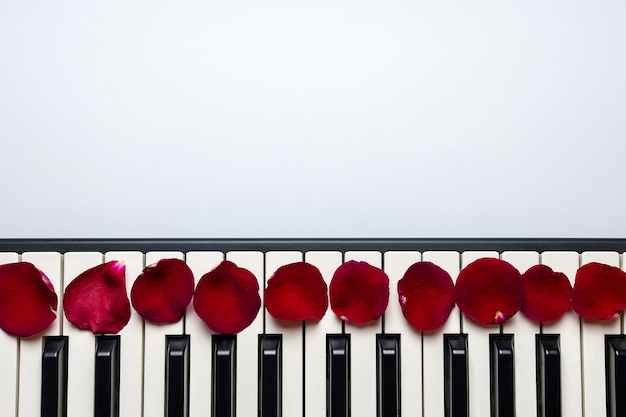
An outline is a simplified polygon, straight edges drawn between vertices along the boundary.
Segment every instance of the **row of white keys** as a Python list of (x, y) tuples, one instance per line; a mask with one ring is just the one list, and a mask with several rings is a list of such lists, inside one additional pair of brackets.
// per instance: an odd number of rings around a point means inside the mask
[[(342, 330), (342, 323), (329, 308), (324, 317), (318, 322), (307, 322), (305, 329), (306, 344), (305, 357), (305, 417), (326, 417), (326, 412), (326, 365), (326, 334), (340, 334)], [(333, 251), (313, 251), (305, 253), (305, 261), (317, 267), (320, 271), (325, 281), (329, 286), (335, 270), (342, 264), (342, 253)]]
[[(0, 415), (5, 416), (14, 416), (16, 413), (16, 407), (18, 371), (18, 340), (14, 337), (0, 330), (0, 359), (2, 362), (2, 372), (0, 372)], [(5, 264), (19, 262), (19, 255), (16, 253), (3, 253), (0, 253), (0, 265)]]

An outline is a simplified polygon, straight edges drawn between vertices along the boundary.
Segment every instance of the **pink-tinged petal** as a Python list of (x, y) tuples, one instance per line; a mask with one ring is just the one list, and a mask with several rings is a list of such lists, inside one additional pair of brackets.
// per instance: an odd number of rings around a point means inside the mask
[(130, 318), (130, 305), (126, 291), (125, 265), (119, 261), (113, 261), (99, 265), (84, 272), (70, 282), (65, 291), (63, 301), (64, 312), (67, 320), (80, 329), (92, 331), (94, 334), (117, 333), (127, 324)]
[(398, 295), (403, 314), (410, 325), (418, 331), (432, 331), (442, 326), (447, 319), (454, 305), (454, 284), (449, 274), (438, 266), (430, 262), (417, 262), (407, 269), (402, 279), (398, 281)]
[(265, 307), (274, 318), (282, 320), (304, 320), (309, 319), (320, 320), (324, 315), (328, 307), (327, 286), (318, 268), (308, 263), (302, 262), (297, 262), (278, 268), (268, 281), (264, 294)]
[(519, 271), (510, 264), (503, 260), (488, 258), (483, 258), (475, 261), (466, 266), (460, 273), (457, 279), (455, 289), (455, 301), (459, 308), (466, 316), (477, 322), (484, 324), (500, 324), (517, 313), (521, 307), (522, 301), (521, 278)]
[(194, 277), (192, 272), (184, 261), (177, 259), (162, 259), (154, 264), (147, 266), (137, 278), (131, 289), (131, 301), (134, 309), (145, 319), (151, 322), (160, 324), (178, 322), (183, 316), (193, 296), (194, 288)]
[(253, 273), (229, 261), (224, 261), (215, 268), (203, 276), (196, 287), (193, 304), (196, 314), (213, 330), (221, 333), (230, 334), (238, 333), (250, 325), (256, 317), (261, 305), (258, 282)]
[(331, 309), (340, 319), (359, 325), (364, 324), (370, 321), (379, 319), (387, 308), (389, 296), (389, 280), (387, 275), (380, 269), (365, 262), (350, 261), (341, 265), (335, 272), (331, 281), (329, 292)]
[(53, 311), (57, 310), (58, 298), (48, 278), (32, 264), (27, 262), (19, 262), (10, 264), (0, 265), (0, 328), (7, 333), (15, 336), (26, 337), (41, 333), (55, 320), (56, 316)]
[(521, 310), (524, 315), (530, 319), (539, 322), (550, 322), (559, 319), (570, 307), (570, 301), (572, 289), (571, 285), (565, 274), (559, 272), (555, 272), (549, 267), (545, 265), (535, 265), (527, 270), (521, 277), (523, 300), (523, 304)]
[(571, 306), (577, 314), (584, 318), (591, 319), (609, 320), (617, 317), (626, 307), (626, 273), (618, 268), (604, 264), (598, 263), (591, 263), (583, 265), (579, 268), (576, 274), (574, 286), (572, 292)]

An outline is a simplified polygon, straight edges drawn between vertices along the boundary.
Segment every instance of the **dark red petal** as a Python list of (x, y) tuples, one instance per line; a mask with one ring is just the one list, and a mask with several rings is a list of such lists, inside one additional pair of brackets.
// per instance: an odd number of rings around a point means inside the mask
[(365, 262), (350, 261), (341, 265), (335, 272), (331, 281), (329, 291), (331, 308), (336, 315), (343, 320), (359, 325), (380, 318), (388, 305), (389, 293), (389, 280), (387, 275), (380, 269)]
[(571, 285), (565, 274), (559, 272), (555, 272), (549, 267), (545, 265), (535, 265), (527, 270), (521, 277), (523, 300), (523, 304), (521, 310), (524, 315), (530, 319), (539, 322), (550, 322), (559, 319), (570, 307), (570, 301), (572, 289)]
[(473, 320), (483, 324), (500, 324), (518, 312), (522, 303), (521, 277), (519, 271), (506, 261), (490, 258), (483, 258), (475, 261), (466, 266), (460, 273), (457, 279), (455, 289), (455, 299), (456, 303), (463, 313)]
[(32, 264), (27, 262), (19, 262), (10, 264), (0, 265), (0, 328), (9, 334), (16, 336), (25, 337), (41, 333), (55, 320), (56, 316), (53, 312), (57, 310), (58, 298), (48, 278)]
[(84, 272), (70, 282), (65, 291), (63, 300), (64, 312), (67, 319), (79, 329), (90, 330), (95, 334), (110, 333), (118, 333), (128, 322), (130, 318), (130, 304), (127, 296), (125, 284), (125, 265), (119, 261), (113, 261), (99, 265)]
[(590, 263), (580, 267), (576, 274), (572, 295), (571, 305), (575, 312), (584, 318), (593, 319), (609, 320), (618, 316), (626, 307), (626, 273), (618, 268), (604, 264), (596, 263)]
[(430, 262), (417, 262), (407, 269), (402, 279), (398, 281), (398, 290), (399, 300), (404, 317), (413, 328), (420, 331), (434, 331), (445, 323), (454, 305), (454, 284), (449, 274), (438, 266)]
[(147, 266), (135, 281), (131, 289), (131, 301), (134, 309), (145, 319), (154, 323), (173, 323), (179, 321), (183, 316), (192, 298), (194, 289), (194, 277), (192, 272), (184, 261), (177, 259), (161, 259), (157, 263)]
[(265, 307), (274, 318), (282, 320), (302, 320), (311, 319), (320, 320), (324, 315), (328, 307), (327, 286), (318, 268), (305, 262), (299, 262), (283, 266), (277, 269), (268, 281), (264, 294)]
[(196, 287), (193, 305), (196, 313), (212, 330), (222, 333), (233, 334), (240, 332), (251, 324), (257, 315), (261, 305), (258, 282), (253, 273), (229, 261), (224, 261), (215, 268), (203, 276)]

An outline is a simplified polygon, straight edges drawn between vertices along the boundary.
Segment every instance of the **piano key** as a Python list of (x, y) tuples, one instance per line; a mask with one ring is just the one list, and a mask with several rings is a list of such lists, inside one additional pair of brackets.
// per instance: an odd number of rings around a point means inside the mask
[(468, 338), (466, 334), (444, 334), (444, 407), (445, 417), (470, 417), (469, 398), (469, 378), (468, 374), (469, 370), (468, 351)]
[[(342, 329), (341, 321), (329, 308), (324, 317), (318, 322), (305, 322), (305, 338), (306, 342), (304, 346), (305, 366), (304, 376), (305, 406), (305, 417), (327, 417), (327, 404), (333, 404), (327, 396), (327, 368), (319, 365), (327, 363), (326, 349), (327, 345), (326, 335), (340, 333)], [(314, 265), (319, 269), (328, 286), (335, 271), (342, 261), (342, 254), (338, 252), (311, 251), (305, 253), (305, 261)]]
[[(515, 400), (516, 414), (520, 416), (533, 415), (537, 409), (535, 363), (535, 334), (540, 332), (540, 325), (524, 316), (520, 311), (503, 324), (503, 332), (515, 335)], [(526, 272), (530, 267), (539, 264), (539, 256), (538, 252), (522, 251), (506, 252), (501, 253), (501, 259), (507, 261), (522, 273)]]
[[(163, 415), (166, 409), (164, 383), (165, 379), (166, 351), (166, 336), (183, 334), (183, 318), (177, 322), (166, 324), (156, 324), (145, 321), (144, 334), (144, 362), (146, 365), (144, 368), (144, 394), (143, 403), (145, 416), (156, 416)], [(177, 251), (163, 252), (147, 252), (145, 256), (145, 265), (148, 266), (158, 262), (160, 259), (184, 259), (183, 253)]]
[[(22, 254), (21, 260), (32, 263), (48, 277), (58, 297), (57, 317), (48, 328), (40, 334), (33, 337), (20, 339), (20, 362), (19, 395), (18, 413), (20, 417), (40, 417), (42, 408), (42, 395), (48, 395), (41, 390), (48, 388), (42, 384), (42, 338), (61, 335), (63, 286), (61, 280), (62, 258), (59, 252), (27, 252)], [(58, 391), (54, 389), (49, 395), (56, 395), (60, 392), (67, 393), (67, 385), (60, 387)], [(63, 402), (63, 413), (66, 408), (66, 402)], [(67, 370), (67, 362), (64, 369)]]
[(559, 337), (558, 335), (540, 334), (536, 334), (536, 350), (537, 362), (536, 366), (537, 382), (537, 417), (561, 417), (561, 403), (562, 399), (561, 390), (561, 371)]
[[(67, 391), (68, 357), (68, 338), (65, 336), (46, 336), (43, 340), (43, 351), (41, 361), (41, 379), (38, 387), (41, 392), (41, 396), (33, 396), (31, 400), (39, 406), (39, 413), (30, 415), (38, 415), (42, 417), (65, 417), (67, 414)], [(29, 392), (26, 391), (21, 394), (25, 395)]]
[(353, 392), (351, 388), (352, 383), (351, 368), (351, 335), (347, 334), (336, 334), (334, 335), (327, 335), (327, 339), (326, 343), (327, 347), (326, 371), (327, 375), (327, 390), (326, 394), (327, 402), (327, 417), (351, 417), (351, 393)]
[(189, 417), (189, 402), (190, 352), (190, 339), (189, 335), (176, 335), (174, 336), (166, 336), (166, 354), (165, 379), (165, 417)]
[[(351, 333), (351, 356), (352, 360), (351, 375), (351, 408), (355, 416), (364, 417), (374, 417), (376, 410), (376, 368), (373, 361), (376, 355), (375, 335), (381, 331), (382, 319), (378, 319), (367, 324), (359, 326), (346, 323), (346, 332)], [(347, 251), (344, 257), (346, 262), (351, 260), (364, 261), (375, 267), (382, 268), (382, 256), (380, 252), (372, 251)]]
[(120, 374), (120, 336), (103, 336), (101, 335), (96, 337), (95, 368), (94, 411), (94, 417), (119, 417)]
[(490, 371), (491, 393), (491, 417), (515, 417), (515, 381), (514, 350), (513, 335), (507, 334), (490, 334)]
[[(131, 306), (131, 316), (127, 325), (119, 332), (120, 340), (120, 361), (123, 365), (120, 370), (119, 416), (141, 416), (143, 397), (142, 387), (143, 371), (143, 321), (141, 317)], [(104, 262), (108, 262), (116, 260), (124, 263), (126, 270), (126, 284), (127, 294), (130, 301), (130, 292), (135, 280), (141, 273), (144, 267), (144, 254), (136, 251), (105, 252)]]
[(253, 386), (253, 384), (248, 384), (249, 380), (244, 380), (237, 384), (238, 375), (237, 370), (237, 335), (227, 335), (213, 334), (212, 361), (213, 368), (212, 371), (212, 416), (217, 417), (235, 417), (239, 404), (237, 400), (238, 393), (238, 386), (244, 385)]
[[(95, 367), (94, 356), (95, 337), (90, 331), (78, 329), (63, 316), (62, 330), (64, 335), (68, 336), (69, 343), (68, 350), (69, 359), (68, 364), (68, 403), (67, 417), (81, 417), (92, 415), (94, 411), (94, 371)], [(64, 254), (63, 267), (63, 282), (66, 289), (71, 281), (83, 272), (103, 262), (103, 254), (96, 252), (72, 252)]]
[[(390, 298), (388, 307), (383, 317), (384, 323), (384, 329), (386, 333), (392, 333), (401, 334), (402, 350), (402, 360), (399, 364), (400, 385), (398, 389), (398, 396), (401, 402), (399, 407), (404, 415), (417, 415), (421, 413), (423, 400), (422, 395), (422, 337), (421, 333), (413, 329), (404, 318), (398, 298), (397, 284), (408, 268), (416, 262), (421, 260), (420, 252), (410, 251), (389, 251), (384, 253), (384, 269), (390, 280)], [(442, 381), (443, 360), (437, 374)], [(442, 352), (440, 343), (438, 352)]]
[[(18, 380), (17, 371), (18, 373), (18, 346), (19, 342), (17, 338), (0, 330), (0, 357), (2, 361), (2, 372), (0, 372), (0, 415), (5, 416), (12, 416), (16, 414), (16, 401), (18, 393), (16, 381)], [(16, 253), (12, 253), (0, 252), (0, 265), (5, 264), (19, 262), (19, 255)]]
[[(560, 339), (561, 379), (561, 408), (563, 416), (582, 417), (582, 381), (580, 332), (580, 318), (573, 310), (569, 310), (558, 320), (552, 323), (543, 323), (543, 333), (558, 334)], [(541, 263), (550, 266), (554, 271), (565, 273), (573, 287), (576, 273), (579, 266), (579, 254), (575, 252), (546, 251), (541, 254)]]
[[(263, 332), (263, 318), (264, 312), (262, 308), (253, 322), (245, 329), (237, 334), (237, 356), (236, 381), (241, 381), (236, 386), (236, 407), (238, 415), (243, 416), (252, 416), (258, 414), (258, 390), (255, 384), (246, 383), (249, 381), (257, 381), (258, 377), (258, 335)], [(263, 296), (264, 257), (262, 252), (227, 252), (226, 259), (234, 262), (240, 267), (246, 268), (254, 274), (258, 281), (260, 290), (261, 300)]]
[[(582, 320), (582, 348), (583, 357), (582, 364), (584, 404), (584, 416), (598, 416), (605, 415), (607, 409), (605, 383), (605, 363), (604, 359), (605, 351), (604, 334), (620, 334), (620, 319), (614, 319), (609, 321), (587, 320)], [(620, 263), (618, 252), (582, 252), (581, 257), (581, 266), (590, 262), (599, 262), (618, 267)]]
[[(258, 383), (259, 391), (259, 417), (281, 417), (283, 408), (282, 396), (283, 392), (282, 341), (282, 335), (278, 334), (263, 334), (259, 336), (259, 363), (260, 365)], [(302, 388), (298, 384), (297, 388)]]
[(607, 417), (617, 417), (626, 415), (626, 399), (623, 394), (626, 390), (626, 336), (622, 335), (605, 335), (606, 345), (606, 368), (607, 412)]
[(376, 338), (377, 348), (377, 354), (376, 358), (377, 368), (377, 417), (400, 417), (401, 413), (401, 404), (400, 399), (401, 395), (400, 382), (400, 334), (378, 334)]
[[(444, 390), (444, 350), (441, 346), (447, 346), (444, 336), (446, 334), (460, 334), (460, 311), (455, 304), (448, 319), (440, 329), (423, 335), (423, 378), (423, 395), (424, 417), (440, 417), (446, 408)], [(460, 268), (460, 256), (458, 252), (446, 251), (428, 251), (423, 253), (423, 261), (433, 262), (449, 273), (454, 282), (457, 278)], [(465, 381), (463, 408), (459, 405), (458, 409), (460, 414), (447, 414), (451, 416), (466, 415), (468, 402), (467, 381)], [(463, 375), (467, 375), (466, 368)]]
[[(282, 400), (282, 413), (286, 416), (297, 416), (303, 414), (303, 392), (302, 388), (303, 378), (302, 372), (303, 368), (303, 357), (302, 353), (303, 343), (303, 337), (302, 322), (276, 320), (267, 312), (266, 317), (266, 333), (283, 334), (282, 352), (283, 356), (283, 376), (282, 387), (283, 391)], [(303, 257), (302, 252), (290, 251), (283, 251), (279, 252), (271, 251), (265, 254), (265, 281), (269, 280), (272, 274), (281, 266), (302, 261)]]
[[(499, 327), (495, 325), (487, 326), (475, 322), (469, 318), (463, 317), (462, 322), (463, 328), (463, 332), (468, 334), (468, 343), (472, 353), (469, 363), (469, 397), (470, 415), (475, 416), (487, 416), (490, 412), (490, 396), (489, 369), (489, 337), (490, 333), (497, 332)], [(499, 252), (465, 252), (461, 254), (461, 260), (463, 268), (473, 261), (482, 258), (499, 258)]]
[[(189, 412), (191, 416), (209, 416), (211, 412), (211, 381), (212, 355), (207, 353), (212, 350), (212, 336), (215, 332), (210, 329), (193, 311), (193, 305), (190, 304), (186, 316), (186, 331), (193, 341), (193, 348), (190, 352), (190, 360), (193, 365), (193, 371), (190, 375), (190, 401)], [(224, 253), (216, 251), (186, 252), (186, 262), (194, 274), (196, 285), (203, 275), (211, 270), (224, 260)]]

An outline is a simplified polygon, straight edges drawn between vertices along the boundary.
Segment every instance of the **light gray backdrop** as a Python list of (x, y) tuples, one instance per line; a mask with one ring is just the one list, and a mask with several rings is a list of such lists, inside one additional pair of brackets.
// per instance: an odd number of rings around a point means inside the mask
[(120, 0), (68, 1), (0, 0), (0, 237), (626, 237), (626, 1), (532, 0), (295, 1), (291, 0), (191, 1)]

